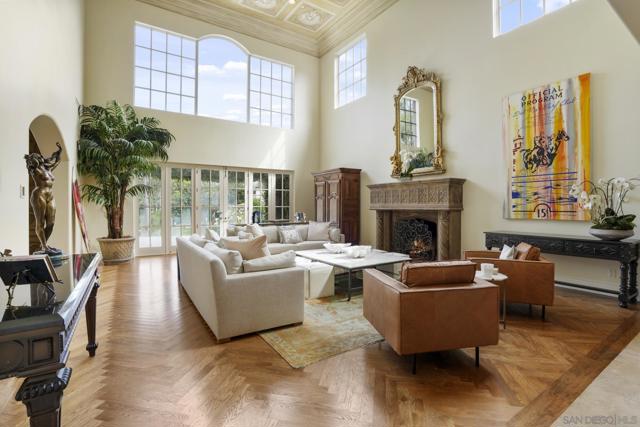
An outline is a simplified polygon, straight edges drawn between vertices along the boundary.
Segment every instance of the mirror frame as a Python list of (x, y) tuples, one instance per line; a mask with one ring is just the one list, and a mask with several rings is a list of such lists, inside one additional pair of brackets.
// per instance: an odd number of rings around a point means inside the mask
[(415, 66), (410, 66), (397, 91), (396, 95), (394, 95), (395, 124), (393, 129), (396, 141), (394, 154), (390, 158), (392, 166), (392, 178), (400, 178), (402, 170), (402, 161), (400, 155), (401, 140), (400, 139), (400, 101), (404, 95), (414, 89), (422, 87), (428, 87), (432, 89), (435, 97), (434, 102), (434, 147), (433, 166), (428, 168), (422, 168), (417, 172), (412, 172), (410, 176), (416, 176), (436, 174), (441, 174), (445, 172), (442, 142), (442, 124), (443, 116), (441, 104), (441, 82), (439, 77), (434, 73), (425, 70)]

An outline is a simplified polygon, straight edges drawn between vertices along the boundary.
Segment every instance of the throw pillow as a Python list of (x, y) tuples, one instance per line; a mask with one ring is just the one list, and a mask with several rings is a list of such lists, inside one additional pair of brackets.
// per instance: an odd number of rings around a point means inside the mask
[(330, 241), (329, 234), (330, 222), (320, 222), (310, 221), (309, 224), (308, 236), (307, 240), (312, 241)]
[(221, 241), (222, 246), (227, 249), (239, 251), (244, 260), (250, 260), (270, 255), (266, 241), (267, 240), (266, 236), (262, 236), (249, 240), (234, 240), (226, 238), (222, 238)]
[(211, 229), (206, 229), (205, 231), (205, 235), (207, 239), (212, 241), (217, 242), (220, 240), (220, 236), (215, 230)]
[(284, 244), (296, 244), (302, 242), (302, 238), (296, 228), (292, 226), (281, 226), (279, 228), (280, 238), (280, 242)]
[(197, 245), (202, 248), (209, 242), (208, 240), (202, 237), (197, 234), (193, 234), (189, 239), (191, 242)]
[(340, 229), (335, 227), (331, 227), (329, 230), (329, 237), (332, 243), (341, 243), (342, 238)]
[(242, 256), (239, 251), (225, 249), (220, 247), (214, 243), (209, 243), (203, 248), (209, 251), (219, 258), (223, 263), (228, 274), (235, 274), (242, 273), (242, 269), (243, 267), (242, 263), (243, 261)]
[(473, 283), (475, 278), (476, 264), (470, 261), (447, 261), (443, 262), (405, 263), (402, 268), (401, 275), (401, 281), (405, 286), (410, 287), (434, 285), (455, 284), (469, 284)]
[(261, 226), (258, 224), (249, 224), (245, 227), (247, 233), (251, 233), (254, 237), (258, 237), (266, 234), (263, 231)]
[(254, 235), (251, 233), (243, 231), (239, 231), (237, 235), (238, 239), (243, 240), (250, 240), (254, 238)]
[(229, 236), (238, 236), (239, 231), (245, 231), (246, 233), (246, 226), (230, 225), (227, 228), (226, 235)]
[(243, 262), (244, 271), (245, 273), (271, 270), (295, 267), (296, 263), (296, 256), (294, 251), (288, 251), (280, 254), (267, 256)]
[(308, 237), (308, 227), (310, 227), (306, 224), (302, 224), (300, 225), (294, 225), (294, 227), (298, 232), (302, 241), (306, 241), (309, 240)]
[(267, 243), (271, 244), (272, 243), (279, 243), (279, 231), (277, 226), (263, 226), (265, 227), (261, 227), (261, 231), (267, 236)]
[(510, 260), (514, 259), (515, 255), (515, 248), (504, 244), (500, 254), (499, 259), (504, 260)]
[(535, 261), (539, 260), (540, 254), (540, 249), (524, 242), (522, 242), (517, 245), (515, 249), (516, 253), (516, 259), (520, 260), (524, 260)]

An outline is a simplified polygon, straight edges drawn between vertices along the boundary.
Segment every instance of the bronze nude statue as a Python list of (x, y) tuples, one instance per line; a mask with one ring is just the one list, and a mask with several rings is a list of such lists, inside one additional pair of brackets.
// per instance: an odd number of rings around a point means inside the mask
[(38, 153), (29, 154), (24, 156), (29, 173), (34, 182), (35, 187), (30, 196), (30, 202), (35, 218), (35, 232), (42, 248), (35, 254), (46, 254), (51, 256), (62, 255), (62, 250), (47, 245), (47, 241), (52, 233), (55, 222), (56, 208), (53, 193), (53, 185), (55, 178), (52, 172), (58, 165), (61, 160), (62, 147), (60, 143), (56, 143), (58, 148), (50, 157), (46, 158)]

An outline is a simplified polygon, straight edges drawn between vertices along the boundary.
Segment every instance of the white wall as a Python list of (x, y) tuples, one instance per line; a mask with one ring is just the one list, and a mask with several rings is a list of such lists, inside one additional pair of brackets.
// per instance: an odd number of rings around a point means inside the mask
[[(28, 189), (29, 178), (23, 156), (28, 153), (29, 127), (33, 120), (43, 114), (48, 115), (56, 124), (62, 136), (65, 150), (70, 166), (75, 164), (75, 143), (77, 135), (77, 100), (82, 100), (83, 58), (82, 60), (84, 7), (83, 0), (9, 0), (0, 2), (0, 15), (2, 19), (0, 30), (2, 67), (0, 67), (0, 161), (0, 199), (1, 219), (0, 249), (11, 248), (17, 254), (28, 254), (28, 194), (22, 199), (19, 194), (20, 185)], [(57, 176), (56, 191), (65, 186), (64, 197), (57, 199), (59, 209), (53, 236), (50, 243), (67, 251), (72, 247), (72, 216), (69, 186), (71, 167), (59, 169), (67, 176)]]
[[(170, 150), (170, 161), (175, 162), (295, 170), (296, 210), (302, 210), (309, 214), (313, 212), (312, 188), (313, 182), (310, 173), (319, 167), (319, 59), (313, 57), (157, 8), (131, 0), (88, 0), (86, 21), (85, 104), (102, 104), (114, 98), (122, 103), (133, 103), (133, 64), (134, 22), (139, 21), (197, 38), (207, 35), (218, 34), (229, 36), (244, 45), (251, 53), (294, 65), (295, 69), (295, 130), (276, 129), (203, 117), (192, 116), (138, 108), (140, 114), (155, 116), (177, 137)], [(92, 239), (106, 235), (106, 223), (97, 209), (86, 205), (89, 225), (89, 234)], [(126, 214), (125, 233), (132, 233), (133, 212), (130, 204)]]
[[(464, 249), (482, 248), (484, 231), (498, 229), (574, 234), (585, 234), (589, 224), (577, 222), (544, 222), (504, 220), (502, 212), (506, 182), (505, 162), (502, 156), (501, 125), (501, 100), (503, 96), (549, 82), (587, 72), (592, 72), (592, 177), (635, 176), (640, 174), (640, 123), (637, 104), (640, 93), (640, 47), (606, 1), (598, 0), (582, 0), (513, 32), (494, 38), (492, 34), (492, 8), (490, 0), (401, 0), (365, 28), (368, 41), (368, 96), (335, 111), (333, 99), (333, 69), (335, 50), (321, 59), (321, 146), (321, 168), (350, 167), (363, 168), (362, 226), (364, 242), (375, 243), (375, 215), (368, 210), (369, 198), (367, 184), (391, 181), (389, 158), (393, 151), (393, 96), (408, 66), (415, 65), (438, 73), (442, 77), (444, 121), (443, 136), (447, 176), (466, 178), (462, 228)], [(611, 271), (617, 271), (616, 263), (556, 257), (558, 279), (615, 287), (615, 279), (609, 276)], [(639, 194), (627, 210), (640, 214)]]

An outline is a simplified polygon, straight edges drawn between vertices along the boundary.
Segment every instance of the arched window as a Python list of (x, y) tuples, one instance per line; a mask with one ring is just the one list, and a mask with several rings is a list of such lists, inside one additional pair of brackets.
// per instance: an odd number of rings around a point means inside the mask
[(198, 92), (197, 96), (198, 110), (198, 115), (243, 122), (247, 122), (247, 82), (248, 54), (242, 47), (227, 38), (219, 37), (209, 37), (199, 40), (198, 45)]

